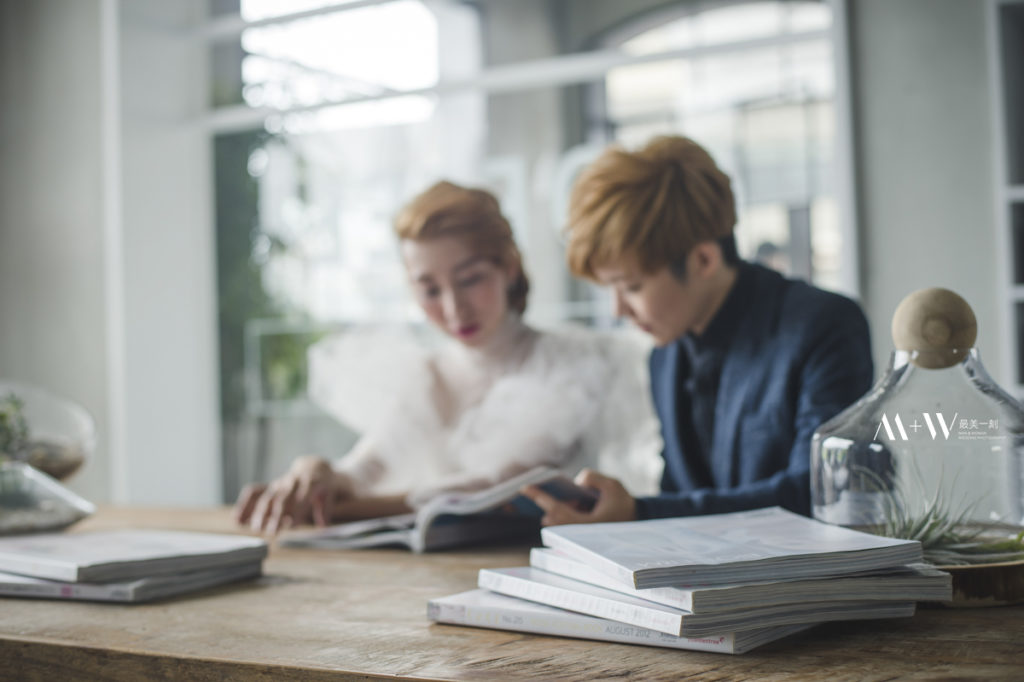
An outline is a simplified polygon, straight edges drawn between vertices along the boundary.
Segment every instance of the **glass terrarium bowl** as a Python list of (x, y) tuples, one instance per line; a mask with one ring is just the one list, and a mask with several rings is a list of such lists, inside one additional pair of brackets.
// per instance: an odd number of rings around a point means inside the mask
[(24, 428), (18, 437), (5, 439), (7, 452), (0, 452), (0, 457), (28, 464), (58, 480), (66, 479), (78, 470), (92, 453), (95, 443), (95, 423), (88, 412), (74, 402), (55, 396), (40, 388), (11, 381), (0, 380), (0, 401), (8, 400), (13, 396), (19, 405)]
[(92, 514), (95, 510), (94, 505), (75, 494), (47, 475), (22, 462), (2, 462), (0, 466), (0, 535), (52, 531), (64, 528)]
[[(1012, 566), (1024, 562), (1024, 408), (989, 378), (976, 349), (942, 350), (946, 357), (936, 359), (915, 351), (894, 351), (887, 372), (864, 397), (816, 430), (811, 447), (812, 514), (819, 520), (893, 537), (921, 540), (926, 560), (941, 567), (970, 566)], [(1011, 582), (1021, 583), (1002, 597), (1004, 602), (1024, 600), (1024, 580), (1017, 569)]]

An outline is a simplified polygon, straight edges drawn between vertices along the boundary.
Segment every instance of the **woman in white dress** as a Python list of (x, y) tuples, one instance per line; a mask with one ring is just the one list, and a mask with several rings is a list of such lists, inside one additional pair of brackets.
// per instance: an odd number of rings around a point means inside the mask
[[(313, 456), (298, 458), (287, 473), (268, 484), (253, 484), (243, 489), (235, 508), (237, 521), (270, 534), (294, 524), (331, 522), (409, 512), (441, 491), (482, 489), (537, 465), (550, 465), (572, 473), (584, 466), (609, 466), (597, 461), (599, 450), (623, 459), (637, 437), (646, 441), (656, 426), (642, 381), (644, 370), (634, 346), (595, 332), (541, 332), (522, 322), (530, 286), (509, 224), (492, 194), (442, 181), (415, 198), (399, 214), (395, 223), (402, 259), (417, 301), (431, 323), (454, 341), (433, 354), (390, 338), (354, 334), (320, 343), (311, 354), (310, 390), (314, 400), (363, 434), (351, 451), (336, 462)], [(650, 446), (639, 476), (654, 485), (656, 450)]]

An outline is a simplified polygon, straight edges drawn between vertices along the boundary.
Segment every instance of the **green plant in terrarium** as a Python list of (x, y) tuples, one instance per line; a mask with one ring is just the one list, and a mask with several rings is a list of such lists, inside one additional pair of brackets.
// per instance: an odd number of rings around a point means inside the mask
[[(14, 459), (16, 454), (23, 449), (28, 437), (28, 429), (27, 422), (23, 414), (24, 403), (15, 393), (10, 393), (0, 399), (0, 463)], [(0, 471), (0, 507), (7, 506), (19, 490), (14, 471), (9, 471), (5, 468)]]
[[(983, 564), (1024, 560), (1024, 530), (1014, 533), (1007, 530), (1019, 528), (1006, 524), (980, 524), (972, 519), (977, 502), (970, 503), (965, 500), (959, 504), (944, 497), (942, 491), (949, 488), (940, 485), (920, 509), (914, 511), (900, 487), (891, 488), (872, 470), (855, 466), (856, 473), (872, 483), (881, 500), (882, 517), (884, 522), (870, 529), (873, 533), (894, 538), (917, 540), (921, 543), (925, 561), (940, 566)], [(915, 471), (920, 487), (925, 488), (919, 471)]]
[(0, 461), (7, 459), (13, 459), (16, 453), (23, 449), (28, 439), (28, 424), (23, 414), (24, 402), (16, 395), (11, 393), (0, 399)]

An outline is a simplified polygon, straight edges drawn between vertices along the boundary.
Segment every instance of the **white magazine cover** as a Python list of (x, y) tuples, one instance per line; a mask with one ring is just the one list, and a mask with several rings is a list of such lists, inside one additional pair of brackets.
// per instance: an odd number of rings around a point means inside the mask
[(626, 522), (565, 525), (542, 529), (542, 543), (595, 567), (627, 585), (639, 588), (700, 584), (712, 585), (846, 574), (923, 562), (922, 549), (918, 541), (882, 537), (820, 522), (776, 507), (735, 513)]
[(808, 601), (864, 600), (895, 600), (941, 602), (952, 600), (952, 576), (929, 565), (921, 564), (843, 576), (710, 586), (693, 585), (642, 589), (635, 589), (586, 564), (551, 548), (532, 548), (530, 555), (530, 566), (562, 576), (694, 613), (703, 613), (752, 608)]
[(258, 577), (262, 574), (262, 561), (258, 561), (223, 567), (141, 578), (133, 580), (104, 583), (81, 583), (49, 580), (0, 572), (0, 595), (20, 597), (131, 603), (160, 599), (195, 592), (213, 587)]
[(126, 529), (74, 533), (47, 533), (0, 537), (0, 571), (48, 579), (75, 582), (105, 582), (224, 566), (263, 560), (268, 550), (265, 540), (249, 536), (168, 530)]
[(480, 569), (478, 586), (502, 594), (679, 636), (703, 636), (717, 632), (733, 632), (772, 626), (842, 620), (906, 617), (913, 615), (916, 603), (904, 600), (880, 601), (836, 601), (804, 602), (746, 609), (697, 614), (634, 597), (529, 567)]
[(651, 630), (572, 612), (501, 595), (482, 589), (478, 589), (428, 601), (428, 618), (436, 622), (484, 628), (679, 649), (735, 654), (742, 654), (757, 647), (807, 629), (813, 625), (796, 625), (764, 628), (735, 633), (720, 633), (702, 637), (678, 637)]

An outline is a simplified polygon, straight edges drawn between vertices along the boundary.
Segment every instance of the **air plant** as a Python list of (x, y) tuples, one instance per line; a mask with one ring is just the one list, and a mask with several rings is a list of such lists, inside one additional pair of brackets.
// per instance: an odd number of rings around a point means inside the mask
[[(921, 543), (925, 561), (939, 566), (982, 564), (1024, 560), (1024, 528), (1008, 524), (978, 522), (971, 520), (972, 512), (980, 500), (969, 502), (963, 499), (959, 505), (944, 497), (941, 479), (933, 495), (919, 512), (911, 509), (902, 490), (886, 486), (876, 473), (865, 469), (859, 472), (875, 485), (883, 500), (884, 522), (871, 527), (871, 532), (887, 537), (916, 540)], [(923, 490), (924, 484), (919, 471), (914, 471)]]
[(16, 395), (12, 393), (0, 399), (0, 460), (11, 458), (25, 446), (28, 436), (28, 425), (23, 413), (24, 402)]

